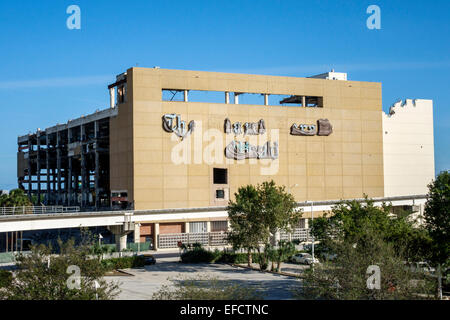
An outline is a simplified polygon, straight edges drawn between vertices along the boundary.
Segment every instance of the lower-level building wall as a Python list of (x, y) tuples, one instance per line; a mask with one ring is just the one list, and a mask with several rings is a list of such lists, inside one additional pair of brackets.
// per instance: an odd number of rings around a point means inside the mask
[(182, 233), (185, 231), (185, 223), (183, 222), (175, 222), (173, 223), (160, 223), (159, 226), (159, 234)]

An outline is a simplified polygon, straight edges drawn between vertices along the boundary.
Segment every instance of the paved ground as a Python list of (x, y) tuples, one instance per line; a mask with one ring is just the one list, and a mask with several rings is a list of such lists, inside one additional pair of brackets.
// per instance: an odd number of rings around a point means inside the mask
[(235, 283), (253, 288), (265, 297), (263, 299), (274, 299), (278, 300), (287, 299), (293, 299), (291, 289), (298, 288), (301, 284), (300, 280), (280, 275), (268, 273), (264, 273), (252, 270), (237, 267), (233, 267), (225, 264), (185, 264), (179, 263), (178, 253), (156, 254), (157, 264), (139, 269), (125, 269), (135, 276), (130, 276), (104, 277), (110, 281), (120, 281), (120, 287), (122, 291), (118, 298), (124, 300), (134, 299), (139, 300), (152, 298), (152, 294), (159, 290), (162, 285), (170, 285), (173, 283), (168, 278), (174, 279), (186, 276), (201, 276), (206, 274), (221, 280), (227, 280)]
[[(295, 274), (301, 275), (304, 271), (305, 270), (311, 268), (307, 265), (290, 263), (282, 263), (281, 267), (281, 271), (286, 273)], [(259, 268), (259, 264), (253, 262), (252, 267), (255, 268)], [(271, 265), (270, 263), (267, 270), (271, 270)], [(247, 266), (247, 264), (241, 264), (239, 265), (246, 266)], [(275, 266), (276, 268), (276, 263)]]

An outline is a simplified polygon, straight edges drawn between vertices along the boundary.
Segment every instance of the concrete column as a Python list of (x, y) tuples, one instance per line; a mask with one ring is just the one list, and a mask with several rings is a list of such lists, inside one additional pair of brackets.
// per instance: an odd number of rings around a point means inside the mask
[(309, 227), (309, 219), (305, 219), (305, 223), (304, 226), (305, 224), (305, 229), (308, 229)]
[(116, 247), (120, 252), (126, 249), (127, 247), (127, 234), (129, 233), (124, 233), (126, 234), (115, 234), (115, 239)]
[(302, 96), (302, 106), (305, 107), (306, 107), (306, 97), (304, 96)]
[(78, 199), (79, 189), (79, 177), (80, 173), (77, 169), (77, 171), (74, 178), (74, 202), (76, 205), (80, 205), (80, 203)]
[(239, 104), (239, 98), (238, 98), (240, 94), (240, 93), (235, 92), (234, 95), (234, 104)]
[(188, 90), (184, 90), (184, 102), (188, 102)]
[(190, 232), (189, 223), (190, 222), (185, 222), (185, 230), (184, 228), (185, 232), (185, 233), (189, 233)]
[[(72, 203), (72, 174), (73, 176), (72, 169), (72, 158), (68, 153), (68, 159), (67, 157), (68, 163), (68, 178), (66, 184), (67, 182), (67, 201), (69, 207)], [(72, 132), (71, 128), (68, 128), (68, 143), (69, 145), (72, 141)]]
[(228, 104), (230, 103), (230, 93), (229, 92), (225, 92), (225, 103)]
[(61, 204), (61, 140), (60, 133), (59, 130), (56, 134), (57, 138), (57, 182), (57, 203), (58, 205)]
[(83, 124), (80, 126), (81, 134), (80, 140), (81, 144), (81, 194), (81, 206), (84, 207), (86, 206), (86, 165), (84, 149), (84, 142), (85, 128)]
[(134, 243), (137, 243), (141, 242), (140, 239), (140, 228), (141, 224), (140, 223), (136, 223), (135, 225), (134, 234)]
[(109, 89), (110, 99), (110, 108), (114, 108), (115, 106), (115, 92), (116, 88), (114, 87)]
[(40, 205), (41, 191), (41, 177), (40, 173), (41, 169), (40, 162), (40, 149), (41, 151), (40, 142), (40, 136), (41, 134), (40, 129), (37, 133), (37, 205)]
[(155, 223), (154, 226), (154, 250), (158, 250), (159, 245), (158, 241), (159, 229), (159, 223)]
[(264, 105), (268, 105), (268, 99), (269, 95), (268, 94), (264, 94)]
[(95, 156), (95, 174), (94, 178), (95, 180), (94, 184), (95, 188), (95, 206), (97, 210), (100, 206), (100, 199), (99, 195), (100, 191), (99, 184), (100, 172), (100, 167), (99, 163), (100, 159), (98, 148), (98, 141), (99, 125), (98, 121), (94, 121), (94, 128), (95, 142), (94, 146)]
[(133, 231), (125, 230), (125, 229), (123, 225), (114, 225), (112, 226), (108, 226), (108, 229), (114, 234), (115, 238), (116, 248), (118, 251), (122, 251), (127, 248), (127, 235)]
[(49, 137), (47, 133), (46, 134), (46, 147), (47, 145), (46, 152), (46, 162), (47, 186), (46, 203), (44, 204), (48, 205), (49, 204), (50, 196), (50, 174), (49, 155)]
[(28, 135), (28, 198), (29, 198), (31, 202), (32, 181), (31, 168), (31, 158), (32, 146), (30, 138), (30, 135)]
[(208, 221), (206, 223), (206, 232), (211, 232), (211, 223), (212, 222)]
[(279, 231), (277, 231), (274, 235), (274, 246), (278, 246), (279, 242), (281, 238), (281, 235)]

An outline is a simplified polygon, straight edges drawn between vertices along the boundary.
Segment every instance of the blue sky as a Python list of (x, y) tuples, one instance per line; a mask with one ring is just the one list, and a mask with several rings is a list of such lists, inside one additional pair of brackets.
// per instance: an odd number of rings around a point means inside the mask
[[(75, 118), (107, 107), (109, 102), (106, 85), (114, 81), (116, 75), (133, 66), (248, 73), (295, 76), (307, 76), (328, 71), (333, 67), (336, 71), (347, 72), (350, 80), (383, 82), (383, 108), (385, 112), (397, 99), (418, 98), (434, 100), (435, 158), (437, 172), (450, 169), (450, 90), (448, 74), (450, 70), (450, 49), (448, 16), (450, 0), (419, 1), (381, 0), (287, 1), (136, 1), (94, 0), (89, 1), (23, 0), (25, 1), (0, 1), (0, 68), (1, 72), (0, 85), (0, 190), (16, 187), (16, 168), (17, 136)], [(69, 30), (66, 26), (67, 6), (77, 4), (81, 9), (81, 30)], [(370, 30), (366, 27), (367, 7), (374, 4), (381, 8), (381, 30)]]

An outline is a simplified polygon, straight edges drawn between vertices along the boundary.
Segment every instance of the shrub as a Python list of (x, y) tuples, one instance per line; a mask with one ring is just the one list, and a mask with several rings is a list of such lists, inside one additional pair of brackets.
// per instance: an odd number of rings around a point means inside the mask
[(103, 260), (101, 261), (102, 265), (105, 270), (105, 271), (109, 271), (117, 269), (121, 269), (136, 268), (143, 267), (145, 264), (145, 258), (142, 256), (130, 256), (132, 257), (127, 257), (115, 258)]
[(206, 250), (200, 246), (201, 247), (194, 247), (193, 249), (183, 252), (180, 257), (182, 262), (185, 263), (209, 263), (214, 261), (217, 256), (213, 252)]
[(11, 284), (13, 276), (12, 277), (12, 272), (5, 270), (0, 270), (0, 288), (9, 286)]
[[(247, 264), (247, 253), (239, 253), (227, 251), (221, 251), (217, 249), (213, 251), (206, 250), (199, 244), (184, 246), (185, 251), (180, 255), (181, 262), (186, 263), (224, 263)], [(254, 263), (259, 263), (260, 259), (260, 254), (256, 253), (253, 253), (252, 258)]]
[[(221, 255), (214, 262), (223, 263), (247, 264), (247, 253), (241, 253), (229, 252), (223, 251), (225, 252), (221, 252)], [(256, 253), (252, 254), (252, 259), (254, 263), (259, 263), (260, 257), (260, 255)]]

